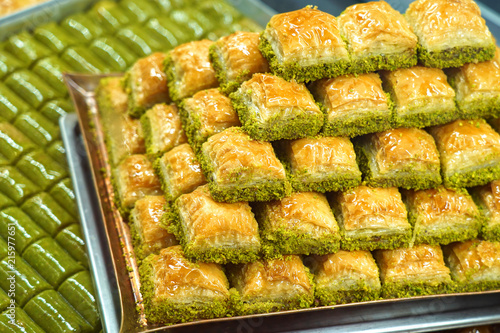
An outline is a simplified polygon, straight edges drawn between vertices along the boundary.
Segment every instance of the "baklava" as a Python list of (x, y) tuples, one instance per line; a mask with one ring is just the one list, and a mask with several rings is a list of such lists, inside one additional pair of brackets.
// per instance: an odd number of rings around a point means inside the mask
[(240, 128), (232, 127), (210, 137), (202, 146), (200, 157), (202, 169), (209, 182), (210, 191), (215, 200), (226, 202), (251, 201), (266, 201), (280, 199), (286, 196), (291, 190), (284, 167), (275, 155), (271, 143), (253, 140)]
[(349, 139), (344, 137), (317, 137), (315, 138), (306, 138), (288, 141), (284, 140), (276, 144), (277, 152), (287, 171), (293, 190), (298, 191), (315, 191), (323, 193), (330, 191), (338, 191), (359, 185), (361, 181), (361, 173), (356, 162), (356, 157), (353, 145)]
[(458, 67), (471, 62), (475, 63), (488, 60), (494, 56), (495, 50), (494, 39), (481, 15), (479, 6), (473, 0), (417, 0), (410, 4), (406, 12), (405, 18), (413, 29), (418, 38), (419, 42), (417, 51), (419, 62), (429, 67), (443, 68)]
[(334, 193), (329, 197), (331, 207), (332, 207), (341, 232), (341, 248), (344, 250), (359, 250), (392, 249), (399, 247), (408, 245), (411, 237), (411, 226), (407, 219), (407, 210), (402, 200), (401, 195), (397, 188), (393, 187), (387, 188), (375, 188), (362, 185), (342, 192)]
[(447, 123), (458, 118), (458, 114), (455, 103), (455, 92), (447, 81), (447, 77), (441, 69), (417, 66), (409, 68), (400, 69), (393, 71), (381, 71), (384, 89), (390, 93), (391, 99), (394, 103), (393, 112), (393, 127), (415, 127), (420, 128)]
[(337, 252), (321, 256), (313, 256), (309, 257), (304, 260), (315, 276), (316, 288), (316, 297), (319, 301), (321, 305), (332, 305), (375, 300), (379, 298), (381, 286), (379, 276), (379, 270), (372, 254), (368, 251), (359, 250), (355, 251), (347, 251), (341, 250)]
[(408, 189), (421, 189), (434, 188), (441, 183), (439, 152), (431, 135), (421, 129), (413, 128), (397, 128), (378, 133), (370, 134), (356, 140), (355, 148), (359, 166), (364, 176), (364, 180), (367, 185), (377, 187), (402, 187)]
[(211, 196), (207, 185), (199, 187), (191, 193), (181, 195), (172, 206), (170, 217), (168, 214), (163, 220), (164, 226), (169, 222), (168, 230), (173, 233), (180, 242), (187, 257), (196, 261), (222, 263), (245, 263), (257, 260), (261, 246), (257, 222), (251, 209), (247, 202), (226, 203), (217, 202)]
[(308, 6), (300, 10), (274, 15), (270, 20), (266, 28), (262, 33), (259, 47), (264, 57), (268, 60), (271, 71), (287, 80), (295, 80), (299, 82), (310, 81), (328, 77), (335, 77), (347, 73), (349, 68), (350, 60), (346, 45), (340, 34), (339, 25), (335, 17), (319, 10), (312, 6)]
[(230, 95), (234, 108), (237, 112), (244, 129), (251, 137), (258, 140), (271, 141), (283, 139), (294, 139), (312, 136), (318, 133), (323, 125), (324, 116), (310, 93), (305, 86), (294, 81), (289, 82), (275, 75), (257, 73), (249, 80), (244, 82), (237, 91)]
[(255, 32), (243, 32), (239, 31), (230, 35), (222, 37), (211, 46), (209, 56), (222, 92), (228, 94), (234, 91), (239, 87), (241, 83), (251, 78), (254, 73), (264, 73), (269, 71), (269, 67), (267, 61), (262, 55), (258, 48), (259, 42), (259, 33)]
[(419, 295), (440, 294), (446, 293), (452, 291), (454, 287), (450, 274), (450, 270), (445, 264), (442, 250), (439, 245), (432, 245), (422, 244), (406, 248), (401, 248), (390, 250), (382, 250), (376, 251), (374, 255), (380, 270), (380, 277), (382, 285), (382, 297), (387, 298), (405, 298)]
[(485, 222), (482, 229), (481, 236), (487, 240), (500, 242), (500, 180), (495, 180), (485, 185), (472, 189), (472, 195), (485, 218)]
[(337, 223), (326, 198), (324, 194), (312, 192), (298, 192), (280, 200), (254, 204), (255, 214), (259, 223), (263, 254), (267, 258), (271, 258), (285, 254), (314, 254), (321, 255), (336, 252), (340, 246), (340, 235)]
[(476, 120), (457, 120), (448, 124), (434, 127), (429, 130), (436, 142), (440, 154), (443, 183), (446, 187), (469, 187), (483, 185), (495, 179), (500, 179), (500, 135), (496, 132), (482, 119)]

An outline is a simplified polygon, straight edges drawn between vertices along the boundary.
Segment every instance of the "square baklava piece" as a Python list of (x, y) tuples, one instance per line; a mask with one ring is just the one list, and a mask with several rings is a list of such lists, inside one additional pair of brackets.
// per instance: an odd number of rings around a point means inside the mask
[(422, 129), (412, 128), (398, 128), (367, 135), (356, 140), (356, 154), (360, 168), (363, 173), (365, 183), (370, 186), (379, 187), (389, 187), (394, 186), (409, 189), (420, 189), (433, 188), (441, 183), (439, 154), (433, 137)]
[(332, 305), (375, 300), (379, 298), (381, 286), (379, 276), (379, 269), (371, 253), (363, 250), (351, 251), (341, 250), (335, 253), (319, 256), (312, 256), (305, 259), (305, 261), (315, 276), (316, 288), (316, 297), (319, 301), (321, 305), (328, 306)]
[(382, 87), (382, 82), (378, 73), (367, 73), (369, 74), (349, 75), (345, 75), (330, 79), (324, 79), (313, 82), (309, 87), (315, 98), (325, 115), (325, 122), (321, 133), (328, 136), (345, 136), (352, 137), (370, 133), (379, 132), (391, 128), (391, 120), (392, 116), (391, 103), (388, 93), (385, 93)]
[(189, 142), (193, 149), (197, 152), (201, 149), (201, 145), (212, 135), (218, 133), (227, 128), (235, 126), (242, 126), (236, 112), (232, 106), (231, 101), (228, 97), (224, 95), (217, 89), (207, 89), (194, 94), (193, 97), (184, 99), (180, 106), (180, 113)]
[(406, 12), (406, 19), (419, 39), (418, 52), (419, 62), (429, 67), (443, 68), (458, 67), (468, 63), (474, 63), (489, 60), (494, 56), (495, 50), (494, 39), (481, 15), (479, 6), (473, 0), (417, 0), (410, 4)]
[(402, 14), (395, 10), (386, 1), (374, 1), (366, 3), (358, 4), (347, 7), (338, 18), (340, 32), (346, 43), (352, 62), (351, 66), (356, 73), (372, 72), (383, 69), (388, 70), (411, 67), (417, 64), (417, 37)]
[(182, 322), (187, 322), (199, 319), (203, 319), (224, 317), (228, 313), (230, 294), (228, 281), (221, 266), (213, 263), (192, 262), (185, 257), (180, 246), (173, 246), (162, 250), (157, 254), (152, 254), (143, 261), (139, 269), (141, 280), (141, 293), (143, 297), (146, 316), (148, 322), (158, 324), (170, 324)]
[(470, 63), (458, 68), (452, 68), (447, 71), (448, 79), (451, 85), (456, 90), (456, 99), (461, 118), (465, 119), (478, 118), (500, 117), (500, 86), (498, 83), (500, 80), (500, 50), (497, 46), (495, 56), (492, 60), (478, 63)]
[(169, 224), (168, 230), (173, 233), (180, 242), (187, 257), (196, 261), (222, 263), (245, 263), (257, 260), (261, 246), (257, 222), (248, 202), (224, 203), (215, 201), (211, 196), (207, 185), (199, 187), (191, 193), (181, 195), (172, 206), (170, 216), (166, 215), (163, 224)]
[(217, 87), (218, 85), (214, 70), (211, 65), (209, 58), (209, 49), (213, 42), (209, 40), (202, 40), (186, 43), (178, 46), (169, 52), (165, 61), (165, 70), (167, 77), (168, 86), (170, 98), (177, 104), (183, 99), (191, 96), (197, 92), (203, 90)]
[(262, 246), (262, 251), (267, 259), (284, 254), (315, 254), (319, 255), (336, 252), (340, 246), (340, 235), (337, 223), (326, 198), (324, 194), (312, 192), (298, 192), (280, 200), (254, 204), (255, 214), (259, 223)]
[(475, 291), (494, 290), (500, 289), (500, 242), (494, 242), (476, 239), (463, 242), (454, 243), (444, 247), (445, 259), (451, 271), (451, 276), (457, 283), (459, 292)]
[(146, 110), (159, 103), (169, 103), (170, 99), (168, 89), (166, 75), (163, 69), (163, 65), (166, 55), (165, 53), (157, 52), (139, 60), (126, 72), (125, 81), (126, 91), (129, 96), (128, 113), (135, 118), (139, 118)]
[(206, 180), (201, 169), (201, 167), (190, 145), (186, 143), (178, 146), (174, 148), (155, 161), (154, 166), (160, 179), (162, 190), (163, 190), (168, 201), (173, 201), (182, 194), (185, 194), (191, 192), (198, 187), (205, 184)]
[(399, 247), (408, 245), (411, 238), (411, 226), (407, 219), (407, 210), (402, 200), (401, 195), (397, 188), (393, 187), (387, 188), (374, 188), (362, 185), (342, 192), (334, 193), (330, 196), (330, 204), (333, 209), (335, 216), (340, 228), (342, 238), (340, 247), (344, 250), (359, 250), (392, 249)]
[(474, 238), (478, 235), (482, 225), (483, 219), (476, 205), (466, 189), (447, 189), (441, 186), (435, 189), (431, 189), (415, 191), (407, 191), (403, 192), (403, 197), (408, 209), (409, 220), (413, 227), (413, 239), (415, 244), (438, 244), (445, 245), (457, 241), (463, 241)]
[(500, 242), (500, 180), (496, 180), (483, 186), (472, 189), (472, 195), (485, 218), (485, 222), (482, 229), (481, 236), (487, 240)]
[(158, 253), (161, 249), (178, 244), (174, 235), (161, 226), (161, 219), (167, 208), (167, 202), (163, 196), (147, 196), (137, 200), (130, 214), (131, 227), (130, 228), (133, 240), (134, 247), (134, 251), (138, 259), (141, 260), (153, 253)]
[(280, 199), (284, 197), (290, 192), (291, 188), (286, 175), (285, 169), (276, 156), (270, 142), (252, 140), (241, 128), (232, 127), (210, 137), (202, 146), (200, 157), (202, 169), (209, 182), (210, 191), (215, 200), (226, 202), (251, 201), (266, 201)]
[(248, 80), (256, 73), (264, 73), (269, 71), (268, 61), (262, 55), (259, 49), (259, 33), (255, 32), (243, 32), (239, 31), (230, 35), (222, 37), (211, 46), (209, 56), (222, 92), (228, 94), (236, 90), (242, 82)]
[(390, 93), (393, 104), (393, 127), (415, 127), (420, 128), (447, 123), (458, 118), (458, 114), (455, 103), (455, 92), (447, 81), (447, 77), (441, 69), (417, 66), (409, 68), (400, 69), (393, 71), (381, 71), (384, 89)]
[(403, 298), (421, 295), (437, 294), (441, 294), (449, 292), (453, 290), (453, 285), (450, 274), (450, 270), (445, 264), (442, 250), (439, 245), (434, 245), (420, 244), (412, 247), (389, 250), (382, 250), (376, 251), (374, 255), (380, 270), (380, 277), (382, 285), (382, 297), (387, 298)]
[(257, 140), (272, 141), (283, 139), (294, 139), (312, 136), (318, 133), (323, 125), (324, 116), (310, 93), (305, 86), (294, 81), (289, 82), (280, 77), (269, 74), (256, 74), (249, 80), (244, 82), (237, 91), (230, 95), (234, 108), (237, 112), (244, 129), (251, 137)]
[(227, 268), (229, 281), (238, 293), (233, 310), (235, 315), (246, 315), (304, 308), (312, 306), (314, 299), (314, 290), (313, 277), (298, 255), (290, 255), (279, 259), (261, 260), (241, 265), (231, 265)]
[(262, 33), (259, 47), (264, 57), (268, 60), (271, 71), (287, 80), (295, 80), (299, 82), (311, 81), (328, 77), (335, 77), (347, 73), (350, 61), (346, 45), (340, 34), (339, 25), (335, 17), (310, 6), (299, 10), (275, 15), (270, 20), (266, 28)]
[(170, 150), (176, 146), (187, 142), (187, 138), (184, 131), (179, 114), (178, 109), (174, 104), (168, 105), (163, 103), (161, 104), (156, 104), (145, 112), (141, 117), (141, 123), (145, 139), (147, 154), (153, 157), (161, 156), (161, 154)]
[(443, 182), (446, 187), (469, 187), (488, 184), (487, 183), (496, 179), (500, 179), (500, 135), (492, 129), (488, 123), (481, 119), (476, 120), (457, 120), (448, 124), (434, 127), (429, 129), (435, 140), (440, 154)]
[(277, 152), (287, 171), (292, 187), (295, 191), (315, 191), (319, 192), (338, 191), (359, 185), (361, 181), (361, 173), (356, 162), (356, 157), (353, 145), (349, 139), (344, 137), (317, 137), (315, 138), (306, 138), (288, 141), (284, 140), (276, 144)]

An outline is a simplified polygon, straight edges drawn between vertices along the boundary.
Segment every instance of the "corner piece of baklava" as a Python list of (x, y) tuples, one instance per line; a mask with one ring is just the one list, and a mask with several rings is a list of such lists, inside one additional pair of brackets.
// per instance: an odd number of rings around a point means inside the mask
[(495, 180), (485, 185), (471, 189), (471, 192), (479, 208), (484, 216), (485, 220), (481, 233), (482, 238), (487, 240), (500, 242), (500, 180)]

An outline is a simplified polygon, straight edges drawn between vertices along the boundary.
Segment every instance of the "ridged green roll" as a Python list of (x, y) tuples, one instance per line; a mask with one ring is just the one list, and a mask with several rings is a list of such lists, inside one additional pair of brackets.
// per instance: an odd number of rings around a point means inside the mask
[(34, 150), (37, 146), (27, 137), (19, 130), (11, 124), (3, 121), (0, 125), (0, 155), (6, 158), (9, 164), (14, 164), (24, 155)]
[(0, 194), (0, 210), (4, 209), (8, 207), (14, 206), (15, 205), (14, 201), (13, 201), (8, 197), (5, 194), (1, 193)]
[(41, 191), (41, 189), (22, 174), (19, 170), (14, 167), (10, 166), (4, 166), (0, 168), (0, 192), (7, 195), (11, 199), (18, 205), (22, 204), (26, 199), (35, 194)]
[(56, 55), (52, 55), (54, 56), (47, 57), (36, 62), (32, 69), (38, 76), (44, 80), (61, 96), (66, 96), (68, 92), (67, 88), (63, 79), (63, 72), (72, 72), (73, 68), (67, 64)]
[(14, 244), (15, 248), (18, 253), (22, 253), (29, 245), (42, 238), (49, 235), (27, 215), (18, 207), (10, 207), (0, 211), (0, 235), (6, 240), (11, 240)]
[(59, 287), (58, 291), (77, 311), (81, 315), (85, 318), (97, 332), (100, 328), (100, 317), (96, 302), (94, 290), (90, 275), (88, 271), (82, 271), (69, 278)]
[(6, 241), (1, 237), (0, 238), (0, 260), (1, 260), (8, 255), (8, 245)]
[(8, 296), (6, 292), (1, 289), (0, 290), (0, 312), (2, 312), (11, 304), (11, 300)]
[(130, 49), (114, 37), (103, 37), (93, 41), (90, 45), (90, 50), (99, 57), (108, 65), (115, 71), (125, 71), (128, 67), (134, 63), (137, 57)]
[[(201, 13), (188, 9), (184, 8), (174, 10), (169, 14), (169, 18), (177, 25), (182, 29), (186, 29), (190, 34), (190, 39), (194, 40), (201, 39), (207, 31), (205, 24), (210, 24), (201, 19), (200, 21)], [(196, 16), (193, 14), (200, 15), (195, 17)], [(209, 29), (214, 27), (212, 25)]]
[(242, 17), (241, 13), (229, 4), (223, 1), (217, 0), (205, 0), (200, 3), (196, 8), (209, 17), (213, 22), (217, 22), (222, 25), (228, 26), (234, 23)]
[(60, 132), (58, 127), (52, 123), (40, 113), (33, 111), (28, 111), (17, 117), (14, 123), (16, 127), (34, 142), (43, 147), (47, 146), (56, 140), (60, 138)]
[(45, 333), (45, 331), (32, 320), (26, 313), (22, 308), (16, 307), (14, 311), (15, 311), (15, 319), (13, 324), (11, 315), (10, 317), (11, 312), (5, 311), (0, 314), (0, 331), (4, 333)]
[(27, 69), (23, 69), (15, 72), (8, 76), (5, 81), (5, 84), (16, 93), (25, 101), (34, 108), (37, 109), (43, 105), (46, 102), (57, 97), (63, 97), (64, 95), (62, 95), (52, 88), (41, 78), (33, 72)]
[(53, 333), (80, 332), (85, 333), (94, 331), (90, 324), (73, 309), (64, 299), (59, 293), (53, 290), (48, 290), (41, 293), (27, 303), (24, 309), (29, 316), (41, 327), (47, 332)]
[(58, 124), (59, 118), (67, 113), (74, 112), (74, 106), (69, 100), (61, 98), (47, 102), (40, 110), (40, 113), (48, 119), (55, 124)]
[(159, 39), (164, 45), (169, 45), (168, 49), (172, 48), (195, 38), (190, 33), (190, 31), (186, 30), (179, 26), (173, 21), (168, 17), (160, 17), (156, 18), (153, 18), (148, 21), (145, 26), (146, 28), (154, 37)]
[(31, 64), (37, 60), (50, 55), (52, 53), (51, 50), (36, 40), (33, 35), (25, 31), (14, 35), (8, 39), (5, 45), (5, 49), (27, 64)]
[(158, 16), (160, 10), (153, 1), (152, 2), (141, 0), (124, 0), (120, 2), (120, 6), (123, 10), (123, 11), (128, 17), (132, 17), (134, 21), (140, 22), (141, 23), (152, 17)]
[(96, 74), (101, 73), (106, 73), (111, 71), (111, 68), (109, 67), (86, 47), (84, 46), (75, 46), (67, 49), (61, 54), (61, 59), (70, 65), (76, 72)]
[(85, 242), (83, 238), (79, 224), (74, 223), (59, 232), (55, 238), (56, 240), (72, 257), (86, 268), (88, 269), (88, 258), (85, 246)]
[(66, 47), (78, 44), (78, 41), (65, 30), (55, 22), (51, 22), (40, 26), (35, 29), (33, 33), (34, 37), (41, 43), (52, 50), (53, 52), (58, 53), (62, 52)]
[(30, 105), (28, 104), (20, 97), (8, 87), (4, 83), (0, 82), (0, 116), (4, 118), (8, 121), (12, 121), (16, 116), (31, 109)]
[(91, 16), (96, 18), (100, 25), (110, 33), (114, 32), (121, 27), (129, 24), (133, 23), (134, 19), (134, 15), (128, 15), (116, 2), (104, 0), (96, 3), (93, 8), (89, 11), (87, 15)]
[(66, 169), (67, 171), (68, 167), (66, 156), (66, 150), (62, 141), (58, 140), (54, 142), (46, 149), (46, 153), (60, 165)]
[(69, 16), (60, 23), (61, 27), (67, 31), (74, 39), (79, 41), (81, 45), (82, 44), (89, 42), (98, 37), (104, 34), (104, 29), (96, 22), (83, 13), (80, 13)]
[(20, 159), (16, 166), (18, 168), (43, 190), (47, 190), (54, 184), (68, 176), (66, 169), (60, 165), (54, 160), (43, 150), (39, 149), (25, 155)]
[(19, 59), (15, 56), (5, 50), (0, 50), (0, 79), (2, 79), (8, 75), (16, 70), (21, 68), (24, 67), (24, 63)]
[(71, 179), (67, 178), (54, 186), (49, 192), (50, 195), (67, 211), (74, 217), (77, 217), (78, 214), (75, 199), (75, 194), (72, 186)]
[(145, 29), (142, 25), (136, 24), (137, 25), (128, 26), (121, 29), (116, 33), (116, 38), (126, 45), (140, 57), (144, 57), (150, 55), (156, 51), (163, 50), (165, 51), (172, 46), (170, 43), (165, 44), (160, 42), (160, 41)]

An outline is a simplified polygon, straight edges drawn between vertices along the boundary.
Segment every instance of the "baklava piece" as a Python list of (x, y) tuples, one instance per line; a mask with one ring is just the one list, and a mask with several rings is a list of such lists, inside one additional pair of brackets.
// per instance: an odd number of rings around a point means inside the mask
[(340, 33), (346, 41), (351, 58), (353, 71), (359, 73), (371, 72), (384, 69), (389, 70), (411, 67), (417, 65), (417, 37), (402, 14), (395, 10), (386, 1), (376, 1), (353, 5), (346, 8), (338, 18)]
[(325, 122), (321, 133), (328, 136), (345, 136), (352, 137), (370, 133), (379, 132), (391, 128), (391, 120), (392, 114), (389, 94), (384, 92), (381, 79), (377, 73), (367, 73), (369, 74), (351, 75), (340, 76), (332, 79), (324, 79), (313, 82), (309, 87), (315, 98), (325, 115)]
[(500, 179), (500, 135), (496, 132), (482, 119), (476, 120), (457, 120), (448, 124), (434, 127), (429, 130), (436, 142), (440, 154), (443, 183), (447, 188), (462, 187), (469, 187), (488, 184), (487, 183), (496, 179)]
[(229, 308), (230, 291), (228, 281), (221, 266), (213, 263), (194, 263), (186, 259), (180, 246), (173, 246), (162, 250), (157, 254), (152, 254), (143, 261), (139, 269), (141, 280), (141, 292), (143, 296), (145, 311), (148, 322), (158, 324), (170, 324), (182, 322), (187, 322), (199, 319), (217, 318), (225, 316)]
[(135, 118), (139, 118), (146, 110), (159, 103), (169, 103), (170, 99), (168, 89), (166, 75), (163, 69), (163, 63), (166, 57), (165, 53), (157, 52), (138, 60), (127, 72), (125, 79), (125, 84), (127, 93), (130, 97), (128, 107), (128, 114)]
[(281, 259), (261, 260), (242, 265), (232, 265), (228, 267), (228, 277), (231, 284), (239, 293), (234, 305), (234, 311), (236, 315), (246, 315), (258, 313), (266, 313), (278, 311), (305, 308), (312, 306), (314, 299), (314, 290), (313, 277), (298, 255), (289, 255)]
[(466, 189), (447, 189), (443, 187), (433, 189), (414, 191), (404, 191), (403, 197), (408, 209), (409, 220), (413, 228), (413, 239), (415, 244), (440, 244), (444, 245), (458, 241), (464, 241), (477, 237), (483, 223), (483, 219), (478, 209), (473, 200), (468, 193)]
[(171, 215), (164, 218), (163, 223), (169, 223), (168, 230), (173, 233), (180, 242), (187, 257), (193, 260), (205, 262), (213, 262), (222, 264), (229, 263), (245, 263), (257, 260), (261, 246), (257, 223), (248, 202), (224, 203), (218, 202), (213, 199), (207, 186), (199, 187), (191, 193), (181, 195), (172, 206)]
[(451, 86), (447, 83), (447, 77), (441, 69), (416, 66), (411, 68), (401, 69), (393, 71), (383, 71), (381, 74), (385, 90), (389, 92), (394, 103), (393, 112), (393, 127), (415, 127), (420, 128), (447, 123), (458, 118), (458, 114), (455, 103), (455, 93)]
[(459, 291), (474, 291), (495, 290), (500, 289), (500, 243), (476, 239), (468, 241), (450, 244), (444, 248), (445, 257), (447, 263), (450, 268), (452, 278), (457, 282)]
[(411, 238), (411, 227), (407, 219), (407, 210), (402, 200), (401, 195), (397, 188), (393, 187), (389, 188), (373, 188), (362, 185), (355, 188), (342, 192), (331, 195), (330, 200), (335, 216), (340, 228), (342, 238), (340, 247), (344, 250), (359, 250), (392, 249), (399, 247), (408, 245)]
[(446, 293), (452, 291), (454, 287), (450, 274), (450, 270), (445, 264), (442, 251), (440, 245), (432, 245), (422, 244), (411, 247), (388, 250), (382, 250), (376, 251), (374, 255), (380, 269), (380, 277), (382, 285), (382, 297), (387, 298), (405, 298), (419, 295), (440, 294)]
[(231, 100), (220, 92), (218, 89), (207, 89), (194, 94), (192, 98), (187, 98), (180, 104), (180, 113), (189, 142), (193, 149), (197, 152), (201, 149), (201, 145), (212, 135), (218, 133), (227, 128), (235, 126), (242, 126), (236, 112), (231, 105)]
[(456, 99), (461, 118), (465, 119), (478, 118), (500, 117), (500, 85), (497, 83), (500, 82), (500, 49), (497, 47), (494, 59), (488, 61), (477, 63), (470, 63), (458, 68), (452, 68), (447, 71), (448, 78), (451, 85), (455, 90), (456, 94)]
[(165, 104), (156, 104), (142, 115), (141, 119), (141, 123), (145, 139), (146, 148), (147, 154), (153, 157), (158, 156), (166, 152), (179, 145), (187, 142), (187, 138), (181, 123), (178, 108), (173, 104), (169, 105)]
[(115, 200), (117, 200), (118, 207), (121, 213), (126, 214), (133, 206), (137, 200), (149, 195), (162, 195), (162, 193), (159, 180), (153, 169), (152, 164), (145, 155), (137, 154), (126, 157), (113, 171), (113, 182), (115, 194)]
[(143, 259), (150, 254), (157, 253), (162, 249), (168, 247), (179, 244), (174, 236), (161, 226), (161, 219), (167, 208), (167, 202), (163, 196), (147, 196), (137, 200), (134, 207), (131, 211), (130, 216), (131, 228), (130, 228), (133, 240), (135, 253), (139, 260)]
[(315, 191), (323, 193), (330, 191), (339, 191), (359, 185), (361, 181), (361, 173), (356, 162), (356, 156), (352, 143), (348, 138), (342, 137), (319, 137), (315, 138), (307, 138), (288, 141), (282, 141), (276, 144), (277, 152), (281, 159), (287, 171), (292, 187), (295, 191)]
[(190, 145), (186, 143), (178, 146), (166, 153), (154, 163), (154, 167), (160, 179), (162, 188), (168, 201), (173, 201), (182, 194), (185, 194), (191, 192), (198, 187), (205, 184), (206, 180), (202, 172), (201, 167)]
[(319, 301), (321, 305), (327, 306), (332, 305), (375, 300), (379, 298), (381, 286), (379, 276), (379, 270), (375, 261), (372, 255), (369, 251), (347, 251), (341, 250), (336, 253), (320, 256), (313, 256), (305, 259), (315, 276), (316, 288), (316, 297)]
[(421, 129), (411, 128), (398, 128), (368, 135), (356, 140), (355, 148), (359, 166), (364, 176), (364, 180), (367, 185), (377, 187), (402, 187), (408, 189), (421, 189), (434, 188), (441, 183), (439, 152), (431, 135)]
[(232, 127), (210, 137), (202, 146), (199, 156), (202, 169), (209, 182), (210, 191), (215, 200), (225, 202), (254, 201), (265, 201), (281, 199), (291, 192), (291, 187), (287, 179), (285, 169), (276, 156), (271, 143), (253, 140), (240, 128)]
[(169, 52), (165, 61), (165, 70), (167, 77), (168, 86), (170, 97), (175, 103), (179, 103), (183, 99), (191, 96), (199, 91), (211, 88), (216, 88), (218, 85), (214, 70), (211, 65), (209, 58), (209, 49), (213, 42), (209, 40), (201, 40), (183, 44), (175, 48)]
[(417, 0), (410, 4), (406, 12), (405, 18), (413, 29), (418, 38), (419, 42), (417, 50), (419, 62), (429, 67), (443, 68), (458, 67), (468, 63), (475, 63), (488, 60), (494, 57), (495, 49), (494, 39), (481, 15), (478, 5), (473, 0)]
[(266, 258), (271, 258), (285, 254), (314, 254), (321, 255), (336, 252), (340, 246), (340, 235), (337, 223), (326, 198), (324, 194), (312, 192), (297, 192), (281, 200), (255, 204), (255, 214), (259, 223), (262, 246), (262, 251)]
[(481, 234), (482, 238), (487, 240), (500, 242), (500, 180), (495, 180), (488, 184), (483, 186), (472, 189), (472, 195), (486, 220), (483, 226)]
[(243, 32), (239, 31), (227, 36), (222, 37), (211, 46), (209, 56), (222, 92), (228, 94), (236, 90), (242, 82), (248, 80), (256, 73), (264, 73), (269, 71), (269, 67), (267, 61), (262, 55), (258, 48), (259, 42), (259, 33), (255, 32)]
[(310, 93), (305, 86), (294, 81), (290, 82), (270, 74), (256, 74), (249, 80), (244, 82), (237, 91), (230, 95), (234, 108), (238, 114), (244, 130), (253, 138), (258, 140), (271, 141), (283, 139), (294, 139), (312, 136), (318, 133), (323, 125), (324, 116)]
[(335, 17), (312, 6), (308, 6), (300, 10), (274, 15), (261, 35), (259, 47), (262, 54), (268, 61), (272, 72), (288, 80), (294, 79), (299, 82), (310, 81), (346, 74), (349, 69), (350, 60), (346, 45), (340, 34), (339, 25)]

